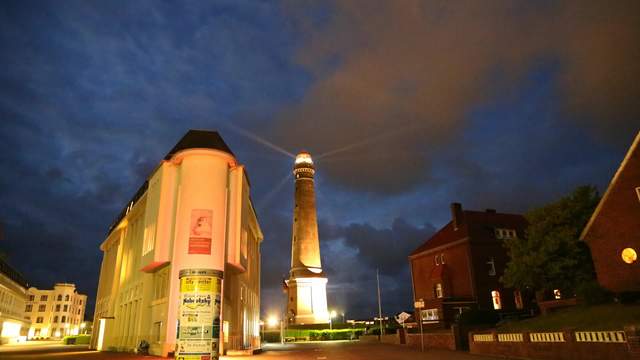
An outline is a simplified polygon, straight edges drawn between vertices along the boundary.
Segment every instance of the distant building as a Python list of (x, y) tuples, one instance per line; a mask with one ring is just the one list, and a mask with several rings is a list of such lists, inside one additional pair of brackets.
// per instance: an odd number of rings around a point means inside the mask
[(503, 243), (504, 238), (523, 237), (527, 222), (522, 215), (498, 213), (494, 210), (490, 209), (483, 212), (463, 210), (459, 202), (451, 205), (452, 220), (412, 253), (409, 257), (412, 279), (414, 301), (424, 303), (421, 315), (423, 323), (435, 326), (447, 326), (464, 310), (477, 308), (489, 310), (512, 311), (523, 309), (526, 305), (525, 296), (518, 290), (504, 288), (500, 281), (508, 259)]
[(23, 313), (25, 319), (30, 319), (31, 323), (28, 333), (28, 339), (51, 338), (61, 338), (68, 335), (76, 335), (80, 333), (83, 326), (87, 296), (78, 293), (74, 284), (64, 283), (56, 283), (53, 289), (41, 290), (31, 286), (27, 291), (27, 299)]
[(0, 259), (0, 344), (13, 343), (25, 340), (31, 323), (29, 320), (24, 318), (24, 312), (27, 295), (28, 284), (21, 274), (14, 269), (8, 264), (4, 260)]
[(591, 253), (597, 275), (598, 282), (604, 287), (614, 292), (640, 291), (640, 262), (637, 257), (640, 251), (640, 132), (639, 132), (614, 176), (581, 236), (591, 249)]
[[(103, 256), (96, 299), (92, 348), (108, 351), (132, 351), (144, 340), (150, 343), (150, 354), (165, 356), (179, 349), (177, 335), (179, 330), (184, 339), (195, 338), (194, 345), (206, 352), (213, 348), (217, 351), (260, 348), (260, 247), (263, 237), (250, 196), (250, 186), (246, 171), (217, 132), (190, 130), (163, 159), (117, 218), (100, 247)], [(198, 299), (182, 297), (185, 291), (194, 291), (193, 283), (181, 283), (180, 276), (193, 269), (211, 271), (218, 279), (207, 285), (208, 295)], [(181, 309), (192, 307), (197, 312), (201, 299), (222, 312), (194, 313), (192, 317), (179, 321)], [(186, 327), (189, 320), (203, 325)], [(221, 344), (216, 340), (219, 332)]]

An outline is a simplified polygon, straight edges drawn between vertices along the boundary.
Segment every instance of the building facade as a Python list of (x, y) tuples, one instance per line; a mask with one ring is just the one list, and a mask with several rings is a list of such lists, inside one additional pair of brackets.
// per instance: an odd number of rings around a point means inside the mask
[(260, 272), (260, 245), (263, 238), (250, 197), (250, 185), (246, 172), (217, 132), (190, 130), (164, 158), (114, 222), (100, 248), (103, 254), (95, 311), (92, 347), (99, 350), (132, 351), (144, 340), (150, 343), (150, 354), (166, 356), (176, 351), (179, 314), (181, 302), (180, 272), (191, 269), (210, 269), (222, 275), (222, 294), (215, 304), (222, 307), (220, 318), (214, 318), (213, 334), (220, 330), (219, 351), (259, 348)]
[(503, 311), (514, 311), (521, 310), (527, 306), (527, 297), (518, 290), (506, 288), (499, 282), (509, 259), (503, 244), (503, 239), (523, 236), (527, 223), (522, 215), (498, 213), (491, 209), (481, 212), (463, 210), (459, 203), (452, 203), (451, 208), (452, 220), (412, 253), (409, 257), (412, 279), (414, 302), (423, 304), (422, 310), (416, 313), (416, 319), (422, 319), (423, 323), (435, 327), (448, 326), (459, 314), (468, 309), (477, 309)]
[(617, 293), (626, 292), (640, 292), (640, 262), (637, 257), (640, 251), (640, 133), (638, 133), (587, 225), (580, 238), (587, 243), (590, 248), (597, 276), (598, 282), (605, 288)]
[(27, 334), (31, 323), (29, 319), (24, 317), (24, 311), (27, 298), (27, 292), (28, 284), (19, 272), (18, 272), (2, 259), (0, 259), (0, 344), (13, 343), (26, 340)]
[(291, 266), (289, 278), (286, 282), (287, 288), (287, 321), (292, 324), (309, 324), (328, 323), (330, 319), (327, 305), (326, 286), (328, 280), (324, 274), (321, 263), (315, 197), (315, 188), (314, 179), (315, 169), (310, 153), (302, 152), (296, 156), (293, 172), (295, 180), (294, 205), (294, 211), (292, 231)]
[(85, 313), (87, 296), (78, 293), (74, 284), (64, 283), (56, 283), (53, 289), (47, 289), (43, 290), (31, 287), (26, 291), (27, 299), (25, 307), (23, 309), (24, 318), (30, 320), (31, 324), (28, 333), (28, 339), (36, 339), (59, 338), (69, 335), (77, 335), (82, 332)]

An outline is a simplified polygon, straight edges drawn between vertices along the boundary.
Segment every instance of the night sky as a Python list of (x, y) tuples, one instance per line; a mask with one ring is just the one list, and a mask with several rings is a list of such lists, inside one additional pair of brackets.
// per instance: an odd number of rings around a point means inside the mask
[(1, 1), (0, 6), (0, 215), (3, 231), (0, 248), (35, 287), (51, 288), (54, 282), (73, 282), (92, 299), (87, 313), (92, 314), (101, 258), (99, 248), (113, 219), (170, 148), (191, 128), (218, 130), (250, 174), (252, 196), (265, 237), (263, 244), (262, 293), (263, 314), (275, 313), (282, 305), (281, 283), (289, 268), (293, 198), (292, 159), (285, 153), (309, 150), (316, 159), (316, 190), (323, 265), (329, 278), (329, 306), (351, 318), (372, 317), (376, 311), (376, 268), (380, 271), (384, 313), (411, 309), (412, 299), (407, 255), (450, 219), (449, 204), (457, 200), (467, 209), (523, 212), (556, 198), (583, 184), (594, 184), (603, 192), (640, 126), (640, 2), (636, 1), (489, 1), (399, 1), (279, 2), (235, 1), (136, 1)]

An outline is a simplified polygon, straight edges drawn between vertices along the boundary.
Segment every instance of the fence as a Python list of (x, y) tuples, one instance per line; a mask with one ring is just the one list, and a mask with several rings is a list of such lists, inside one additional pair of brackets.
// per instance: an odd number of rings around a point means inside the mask
[(507, 357), (516, 357), (542, 359), (579, 360), (613, 359), (622, 360), (640, 360), (640, 327), (631, 326), (622, 331), (576, 331), (570, 330), (550, 332), (528, 332), (498, 333), (494, 331), (471, 332), (469, 336), (470, 352), (475, 354), (492, 355)]

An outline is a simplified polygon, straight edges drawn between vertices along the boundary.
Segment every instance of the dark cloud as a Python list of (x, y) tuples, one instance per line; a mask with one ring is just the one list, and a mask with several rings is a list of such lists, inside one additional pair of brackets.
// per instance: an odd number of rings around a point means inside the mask
[(303, 145), (317, 154), (343, 149), (351, 150), (326, 158), (325, 171), (339, 183), (353, 189), (367, 189), (384, 193), (403, 192), (433, 179), (433, 154), (446, 147), (468, 122), (468, 114), (484, 102), (506, 95), (520, 84), (525, 76), (542, 64), (555, 64), (553, 80), (559, 90), (557, 96), (565, 112), (557, 117), (594, 129), (590, 136), (607, 138), (619, 144), (620, 134), (628, 134), (637, 128), (640, 111), (637, 100), (640, 95), (640, 41), (640, 7), (638, 1), (621, 1), (612, 6), (597, 1), (535, 2), (417, 1), (337, 1), (327, 16), (310, 13), (305, 5), (293, 1), (289, 10), (299, 21), (299, 27), (306, 32), (308, 39), (298, 52), (298, 61), (317, 77), (301, 102), (283, 112), (274, 133), (280, 134), (279, 141), (294, 149)]

